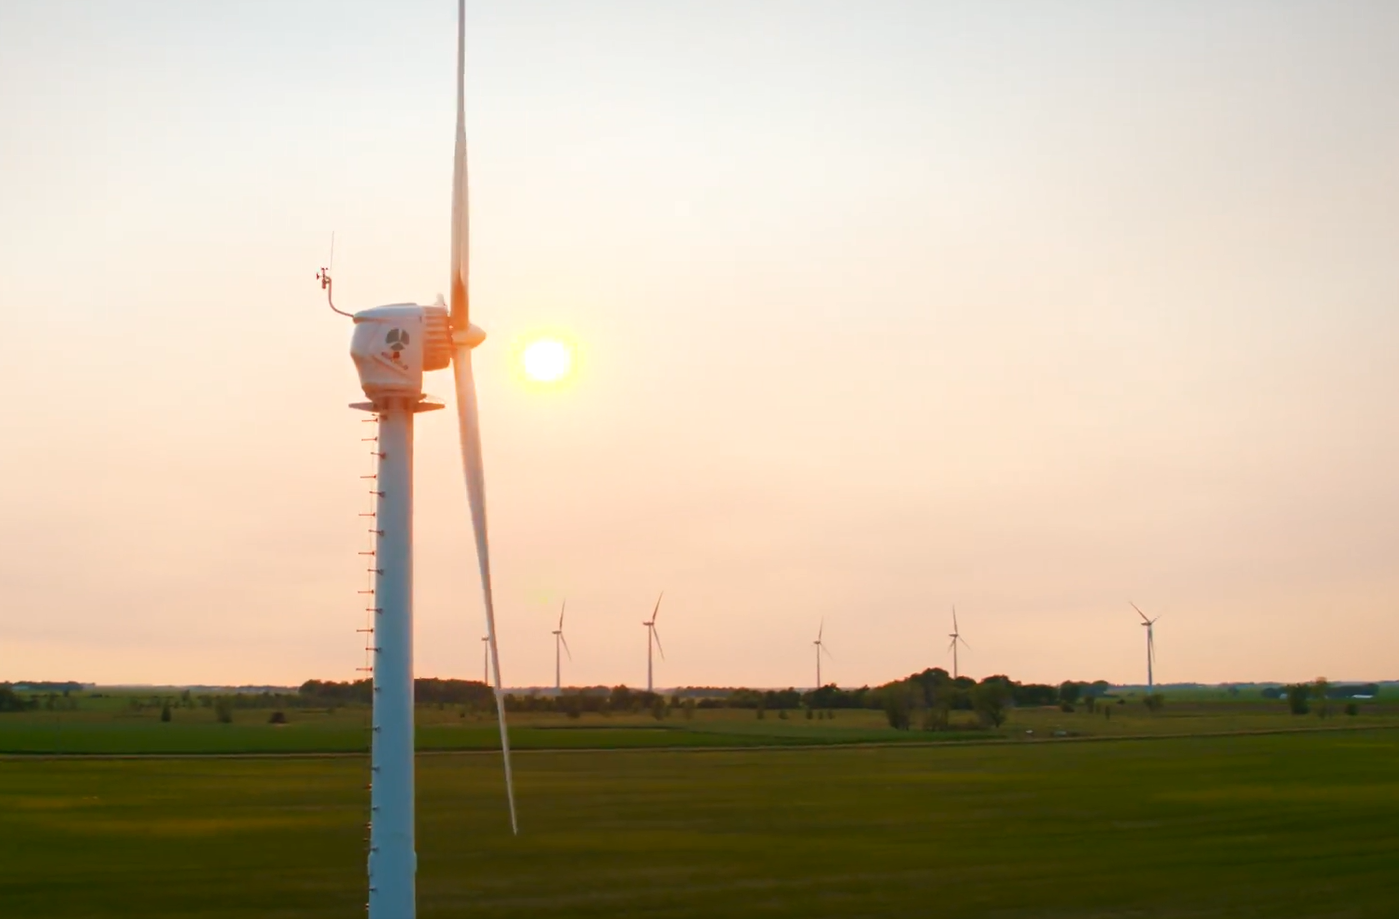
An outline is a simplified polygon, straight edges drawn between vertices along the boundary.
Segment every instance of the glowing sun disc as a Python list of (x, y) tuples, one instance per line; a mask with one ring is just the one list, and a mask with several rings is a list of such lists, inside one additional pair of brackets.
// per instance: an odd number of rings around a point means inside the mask
[(561, 342), (549, 338), (533, 342), (526, 347), (523, 354), (523, 361), (526, 376), (533, 381), (542, 382), (554, 382), (567, 375), (571, 367), (572, 359), (568, 348)]

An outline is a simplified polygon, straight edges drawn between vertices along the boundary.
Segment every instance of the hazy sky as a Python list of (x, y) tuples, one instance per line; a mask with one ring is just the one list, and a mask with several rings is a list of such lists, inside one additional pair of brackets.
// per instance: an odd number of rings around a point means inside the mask
[[(1395, 2), (911, 2), (906, 1), (470, 2), (468, 92), (476, 317), (491, 336), (477, 354), (505, 679), (514, 686), (552, 682), (552, 618), (569, 598), (567, 683), (645, 684), (643, 618), (663, 587), (657, 684), (809, 685), (814, 632), (825, 618), (828, 679), (856, 686), (943, 664), (952, 603), (969, 644), (963, 671), (1033, 680), (1144, 680), (1143, 637), (1129, 599), (1156, 615), (1160, 681), (1399, 677), (1399, 11)], [(447, 287), (454, 2), (0, 2), (0, 385), (7, 419), (0, 440), (0, 678), (149, 682), (289, 682), (354, 676), (361, 662), (366, 450), (346, 321), (329, 313), (314, 279), (335, 230), (337, 298), (346, 308), (432, 298)], [(478, 676), (482, 611), (451, 412), (421, 416), (417, 452), (417, 673)], [(520, 346), (544, 332), (577, 342), (578, 371), (567, 387), (527, 386), (518, 371)], [(450, 375), (437, 373), (427, 390), (450, 397)]]

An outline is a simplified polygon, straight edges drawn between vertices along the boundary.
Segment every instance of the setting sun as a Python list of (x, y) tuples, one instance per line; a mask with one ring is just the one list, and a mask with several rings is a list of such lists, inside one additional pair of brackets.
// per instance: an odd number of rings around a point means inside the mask
[(568, 375), (572, 362), (571, 353), (566, 345), (559, 341), (550, 339), (543, 339), (531, 343), (524, 350), (523, 359), (526, 376), (530, 379), (539, 382), (554, 382)]

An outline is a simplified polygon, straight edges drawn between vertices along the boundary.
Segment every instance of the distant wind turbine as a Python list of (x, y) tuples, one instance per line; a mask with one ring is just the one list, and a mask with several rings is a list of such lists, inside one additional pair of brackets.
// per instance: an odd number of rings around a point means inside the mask
[(949, 649), (953, 653), (954, 661), (954, 668), (953, 675), (954, 679), (959, 678), (959, 670), (958, 647), (959, 643), (963, 646), (971, 648), (960, 635), (957, 621), (955, 604), (952, 609), (952, 615), (954, 628), (952, 633), (949, 633), (950, 640)]
[(556, 639), (556, 695), (561, 693), (561, 670), (560, 647), (567, 654), (571, 662), (571, 651), (568, 647), (563, 631), (564, 614), (566, 605), (566, 599), (561, 606), (560, 616), (557, 628), (552, 633)]
[(653, 693), (653, 669), (652, 648), (653, 644), (664, 660), (664, 652), (655, 625), (663, 592), (658, 597), (651, 619), (642, 622), (648, 631), (647, 678), (647, 693)]
[(824, 620), (822, 620), (818, 631), (817, 639), (813, 643), (815, 647), (816, 663), (816, 690), (822, 688), (821, 667), (821, 657), (823, 652), (829, 657), (833, 657), (825, 647), (822, 639), (824, 627)]
[(1147, 629), (1147, 651), (1148, 681), (1147, 686), (1149, 695), (1154, 691), (1154, 676), (1153, 672), (1154, 656), (1154, 623), (1159, 620), (1159, 616), (1153, 619), (1148, 617), (1137, 607), (1135, 603), (1131, 603), (1132, 607), (1137, 611), (1143, 620), (1142, 625)]

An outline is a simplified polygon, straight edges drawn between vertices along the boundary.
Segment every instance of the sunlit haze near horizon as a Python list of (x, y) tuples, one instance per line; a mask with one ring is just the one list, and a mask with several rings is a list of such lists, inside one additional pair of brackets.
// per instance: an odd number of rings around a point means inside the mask
[[(490, 335), (476, 354), (504, 681), (512, 686), (553, 684), (553, 621), (568, 598), (566, 684), (645, 684), (645, 619), (662, 589), (656, 685), (810, 686), (816, 630), (825, 619), (825, 679), (857, 686), (943, 665), (953, 603), (965, 638), (964, 674), (1144, 682), (1144, 636), (1129, 601), (1157, 616), (1158, 682), (1399, 678), (1399, 4), (1384, 2), (603, 2), (468, 2), (467, 103), (471, 180), (473, 317)], [(315, 280), (335, 231), (335, 293), (342, 308), (432, 299), (447, 288), (455, 26), (454, 2), (6, 2), (0, 6), (0, 310), (4, 320), (0, 680), (284, 684), (358, 676), (369, 460), (346, 320), (331, 313)], [(482, 610), (452, 411), (419, 416), (416, 453), (416, 673), (479, 679)], [(565, 343), (573, 365), (557, 382), (528, 377), (522, 352), (540, 338)], [(424, 388), (451, 401), (451, 375), (434, 373)]]

